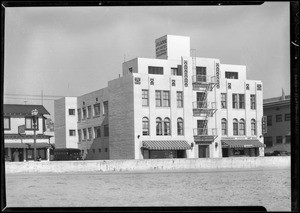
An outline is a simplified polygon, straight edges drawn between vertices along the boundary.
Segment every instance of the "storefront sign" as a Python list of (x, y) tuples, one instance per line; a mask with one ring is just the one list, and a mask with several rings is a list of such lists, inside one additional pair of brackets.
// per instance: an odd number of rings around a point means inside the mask
[(187, 60), (184, 60), (183, 64), (184, 70), (184, 86), (187, 87), (188, 87), (188, 64)]
[(263, 116), (262, 119), (262, 134), (266, 134), (267, 132), (267, 116)]
[(216, 85), (219, 90), (220, 85), (219, 87), (219, 63), (216, 63)]
[(167, 54), (167, 39), (166, 39), (156, 42), (156, 57), (158, 57), (162, 55)]

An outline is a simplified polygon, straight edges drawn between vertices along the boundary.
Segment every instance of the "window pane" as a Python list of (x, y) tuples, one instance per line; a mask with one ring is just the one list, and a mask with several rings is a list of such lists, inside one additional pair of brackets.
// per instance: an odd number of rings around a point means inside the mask
[(183, 107), (183, 93), (181, 92), (177, 92), (177, 107)]
[(227, 108), (227, 104), (226, 93), (221, 93), (221, 107), (223, 108)]
[(142, 90), (142, 106), (148, 106), (149, 105), (148, 100), (148, 90)]
[(94, 116), (99, 116), (100, 114), (100, 103), (96, 104), (94, 106)]
[(256, 109), (256, 99), (255, 95), (250, 95), (251, 103), (251, 109)]
[(169, 102), (170, 104), (170, 100), (169, 91), (163, 91), (163, 106), (165, 107), (169, 107), (170, 106)]
[(244, 94), (239, 94), (239, 107), (240, 109), (244, 109), (245, 107), (245, 105)]
[(156, 105), (157, 107), (161, 107), (162, 105), (161, 100), (162, 102), (161, 97), (161, 91), (155, 91), (156, 99)]
[(4, 129), (10, 129), (10, 118), (6, 117), (4, 117)]

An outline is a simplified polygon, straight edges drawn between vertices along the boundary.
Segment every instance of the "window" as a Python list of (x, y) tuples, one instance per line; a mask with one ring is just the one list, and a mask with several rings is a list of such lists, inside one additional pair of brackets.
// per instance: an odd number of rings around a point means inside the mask
[(83, 118), (81, 119), (86, 119), (87, 116), (86, 111), (86, 107), (84, 107), (82, 108)]
[(237, 94), (232, 94), (232, 108), (237, 109), (238, 107), (237, 102), (238, 104), (237, 100), (237, 96), (238, 98)]
[(156, 118), (156, 135), (162, 135), (162, 122), (161, 118)]
[(177, 134), (180, 135), (184, 135), (183, 130), (183, 119), (182, 118), (178, 118), (177, 121)]
[(78, 141), (81, 141), (82, 139), (81, 130), (79, 128), (78, 133)]
[(160, 67), (148, 66), (148, 74), (156, 74), (163, 75), (163, 67)]
[(272, 116), (267, 116), (267, 126), (272, 126)]
[(81, 109), (77, 109), (78, 115), (78, 122), (82, 121), (81, 120)]
[(76, 131), (74, 130), (69, 130), (69, 136), (76, 136)]
[(86, 140), (87, 138), (87, 130), (85, 129), (83, 129), (83, 139)]
[(245, 109), (245, 98), (244, 94), (239, 94), (239, 109)]
[(165, 107), (169, 107), (170, 105), (170, 92), (168, 91), (163, 91), (163, 106)]
[(92, 128), (90, 126), (88, 129), (88, 138), (90, 141), (93, 137), (92, 132)]
[(94, 116), (100, 116), (100, 103), (96, 103), (98, 104), (94, 104)]
[(227, 107), (227, 94), (225, 93), (221, 93), (221, 108), (226, 109)]
[(177, 91), (177, 106), (178, 108), (182, 108), (183, 106), (183, 92), (179, 91)]
[(240, 119), (239, 126), (239, 135), (245, 135), (245, 120), (244, 119)]
[(269, 137), (264, 137), (264, 142), (267, 148), (268, 147), (272, 147), (273, 145), (272, 136), (267, 136)]
[(285, 121), (290, 121), (290, 113), (286, 113), (288, 114), (285, 114)]
[(88, 111), (87, 116), (88, 119), (91, 118), (92, 113), (91, 106), (89, 106), (87, 107)]
[(148, 90), (142, 90), (142, 106), (149, 106), (149, 94)]
[(142, 120), (142, 130), (143, 128), (142, 132), (143, 130), (143, 135), (149, 135), (149, 119), (146, 117), (145, 116)]
[(171, 75), (178, 76), (182, 76), (182, 74), (181, 69), (177, 67), (178, 68), (171, 68)]
[(285, 143), (288, 144), (286, 143), (290, 144), (290, 137), (291, 136), (287, 135), (285, 137)]
[(282, 138), (283, 140), (282, 136), (276, 136), (276, 144), (282, 144)]
[(256, 95), (250, 95), (251, 109), (256, 109)]
[(170, 126), (170, 119), (169, 118), (165, 118), (164, 121), (164, 135), (171, 135)]
[(225, 78), (230, 79), (238, 79), (238, 72), (225, 72)]
[(103, 102), (103, 115), (109, 114), (108, 113), (108, 101), (104, 101), (106, 102)]
[(223, 118), (221, 121), (222, 133), (222, 135), (227, 135), (227, 120)]
[(206, 82), (206, 67), (196, 67), (196, 81), (199, 82)]
[(75, 109), (69, 109), (69, 115), (75, 115)]
[(104, 125), (104, 136), (107, 137), (109, 136), (109, 126), (108, 125)]
[(100, 126), (96, 126), (95, 128), (94, 126), (94, 130), (95, 138), (100, 138), (101, 136), (101, 127)]
[(256, 131), (256, 123), (255, 119), (252, 119), (251, 122), (251, 135), (256, 135), (257, 134)]
[(234, 119), (233, 122), (233, 135), (238, 135), (238, 123), (237, 119)]
[(4, 130), (10, 130), (11, 128), (10, 121), (10, 117), (4, 117)]
[(161, 91), (157, 91), (159, 90), (155, 91), (156, 103), (156, 107), (161, 107), (162, 105), (161, 95)]
[[(29, 130), (34, 129), (33, 122), (33, 121), (32, 117), (26, 117), (25, 120), (25, 129), (31, 129)], [(39, 123), (38, 120), (39, 120), (37, 117), (36, 123), (36, 127), (35, 125), (36, 130), (38, 130)]]
[(282, 115), (280, 114), (278, 115), (276, 115), (276, 122), (282, 122)]

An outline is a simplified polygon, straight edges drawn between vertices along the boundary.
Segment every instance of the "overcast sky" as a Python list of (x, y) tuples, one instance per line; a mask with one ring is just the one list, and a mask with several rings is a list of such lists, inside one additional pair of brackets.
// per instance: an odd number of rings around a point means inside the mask
[[(264, 98), (280, 96), (283, 87), (286, 95), (290, 94), (290, 62), (289, 45), (290, 37), (289, 2), (268, 2), (258, 6), (180, 6), (110, 7), (9, 7), (5, 9), (5, 57), (4, 80), (4, 94), (41, 95), (42, 90), (44, 97), (44, 105), (53, 116), (54, 112), (54, 100), (46, 100), (48, 95), (61, 96), (79, 96), (107, 86), (107, 82), (118, 77), (122, 72), (122, 62), (138, 57), (155, 58), (155, 39), (167, 34), (189, 36), (191, 41), (191, 48), (196, 50), (196, 57), (219, 58), (222, 64), (247, 65), (247, 80), (262, 80), (264, 87)], [(41, 100), (19, 99), (7, 98), (12, 96), (4, 96), (4, 103), (9, 103), (26, 104), (41, 104)], [(22, 96), (13, 96), (17, 98)]]

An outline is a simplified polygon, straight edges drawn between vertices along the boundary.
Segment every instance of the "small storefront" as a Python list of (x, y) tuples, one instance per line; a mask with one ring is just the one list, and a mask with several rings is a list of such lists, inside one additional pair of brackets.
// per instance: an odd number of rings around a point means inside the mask
[(230, 140), (221, 140), (222, 144), (222, 156), (225, 157), (254, 157), (259, 156), (259, 148), (261, 147), (265, 147), (265, 145), (258, 140), (252, 139), (242, 139), (244, 140), (238, 139), (234, 139)]
[(160, 140), (162, 141), (143, 141), (142, 152), (144, 159), (153, 159), (174, 158), (186, 158), (186, 150), (191, 149), (191, 147), (186, 141), (178, 140), (170, 140), (166, 141)]

